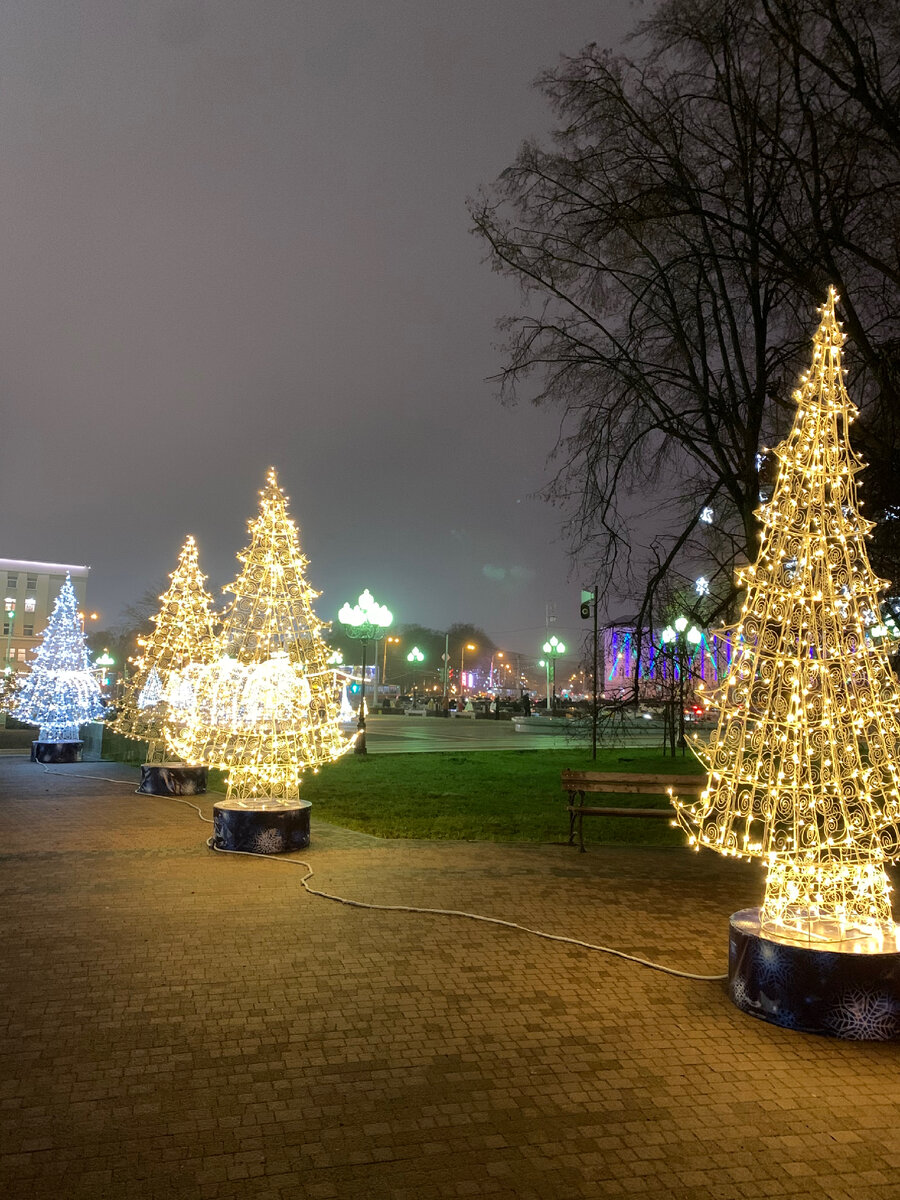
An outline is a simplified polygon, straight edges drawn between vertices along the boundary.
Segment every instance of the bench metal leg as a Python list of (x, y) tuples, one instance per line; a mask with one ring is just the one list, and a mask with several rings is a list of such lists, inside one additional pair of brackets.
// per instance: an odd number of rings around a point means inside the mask
[[(575, 825), (576, 815), (574, 811), (570, 811), (569, 814), (570, 827), (569, 834), (568, 845), (572, 846), (574, 843)], [(574, 805), (575, 801), (574, 800), (575, 793), (568, 791), (569, 805), (571, 809)]]

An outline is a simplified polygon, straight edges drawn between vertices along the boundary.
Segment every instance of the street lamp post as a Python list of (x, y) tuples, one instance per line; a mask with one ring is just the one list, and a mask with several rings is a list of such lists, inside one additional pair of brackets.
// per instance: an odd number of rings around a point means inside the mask
[[(678, 709), (678, 743), (684, 756), (686, 747), (684, 713), (684, 684), (689, 651), (687, 647), (695, 647), (701, 640), (702, 634), (694, 625), (688, 626), (688, 619), (682, 615), (674, 620), (673, 624), (663, 629), (661, 636), (663, 644), (674, 648), (673, 660), (673, 704), (676, 682), (674, 675), (677, 674)], [(675, 722), (673, 713), (672, 736), (674, 740)], [(674, 744), (672, 748), (674, 754)]]
[(393, 619), (392, 613), (385, 607), (376, 603), (370, 592), (366, 589), (354, 607), (345, 602), (338, 614), (338, 619), (342, 625), (347, 636), (360, 641), (362, 645), (362, 683), (358, 714), (356, 743), (354, 747), (354, 754), (367, 755), (366, 738), (365, 689), (366, 653), (369, 640), (377, 643), (385, 634)]
[[(425, 656), (416, 646), (407, 654), (407, 660), (410, 664), (423, 663)], [(415, 674), (414, 672), (413, 679), (413, 694), (414, 704), (417, 700), (417, 688)]]
[(401, 640), (399, 637), (388, 636), (384, 640), (383, 655), (382, 678), (381, 682), (382, 690), (382, 696), (384, 696), (387, 683), (386, 670), (387, 652), (389, 644), (394, 644), (399, 645)]
[(461, 650), (460, 683), (460, 695), (462, 696), (464, 684), (463, 676), (464, 670), (464, 658), (466, 650), (475, 650), (477, 647), (473, 644), (467, 643), (463, 643)]
[(11, 646), (11, 638), (16, 608), (15, 610), (16, 601), (14, 597), (5, 597), (5, 607), (7, 627), (6, 668), (8, 674), (12, 669), (10, 660)]
[[(547, 678), (547, 709), (555, 708), (555, 669), (557, 657), (565, 653), (566, 647), (554, 634), (542, 647), (543, 651), (546, 656)], [(552, 689), (552, 706), (551, 703), (551, 687)]]

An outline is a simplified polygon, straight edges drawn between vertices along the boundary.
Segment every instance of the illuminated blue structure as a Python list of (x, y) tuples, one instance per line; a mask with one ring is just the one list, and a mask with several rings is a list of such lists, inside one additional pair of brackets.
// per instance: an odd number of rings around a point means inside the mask
[(22, 721), (39, 726), (39, 743), (76, 742), (81, 723), (97, 720), (103, 715), (99, 684), (91, 673), (89, 655), (85, 641), (82, 620), (77, 610), (77, 600), (70, 576), (67, 574), (28, 675), (20, 685), (12, 715)]
[[(642, 629), (640, 639), (635, 626), (622, 623), (604, 630), (604, 663), (603, 694), (631, 692), (637, 675), (639, 695), (649, 699), (663, 693), (672, 682), (678, 680), (680, 668), (679, 656), (672, 655), (657, 639), (653, 642), (648, 629)], [(712, 685), (727, 672), (732, 656), (732, 636), (730, 630), (713, 633), (702, 632), (697, 643), (686, 648), (684, 663), (686, 677)]]

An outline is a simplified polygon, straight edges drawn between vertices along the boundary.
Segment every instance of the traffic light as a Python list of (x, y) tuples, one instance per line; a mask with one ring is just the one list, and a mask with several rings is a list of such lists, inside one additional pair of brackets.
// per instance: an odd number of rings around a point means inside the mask
[(350, 685), (349, 690), (351, 694), (355, 695), (360, 692), (360, 684), (354, 681)]

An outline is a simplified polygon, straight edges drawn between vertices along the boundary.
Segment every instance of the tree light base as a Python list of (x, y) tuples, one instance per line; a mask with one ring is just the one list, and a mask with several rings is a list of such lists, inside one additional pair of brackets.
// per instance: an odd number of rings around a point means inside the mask
[(208, 770), (205, 766), (192, 766), (182, 763), (146, 763), (141, 765), (141, 780), (135, 794), (166, 796), (201, 795), (206, 793)]
[(31, 746), (31, 761), (46, 765), (77, 763), (82, 761), (83, 741), (71, 741), (49, 742), (34, 740)]
[(310, 843), (310, 815), (311, 803), (307, 801), (291, 801), (289, 805), (254, 809), (243, 806), (234, 801), (224, 800), (214, 804), (214, 843), (218, 849), (270, 855), (305, 849)]
[(764, 936), (760, 931), (760, 909), (747, 909), (734, 914), (730, 921), (729, 960), (729, 992), (732, 1002), (744, 1013), (785, 1028), (850, 1040), (882, 1041), (900, 1038), (900, 927), (894, 927), (893, 936), (844, 942), (816, 943), (776, 938), (768, 930)]

